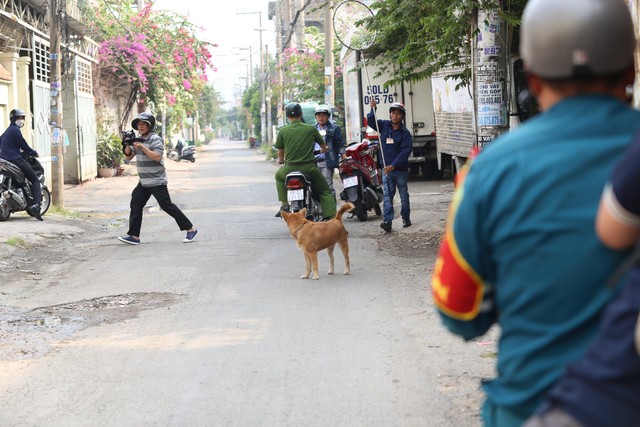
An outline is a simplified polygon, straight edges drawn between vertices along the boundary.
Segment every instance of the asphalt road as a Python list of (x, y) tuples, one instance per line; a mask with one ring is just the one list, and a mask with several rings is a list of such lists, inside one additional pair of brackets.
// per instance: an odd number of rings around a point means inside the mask
[[(276, 165), (238, 141), (217, 140), (199, 150), (197, 163), (168, 161), (170, 193), (200, 232), (193, 243), (184, 244), (174, 221), (150, 202), (143, 224), (141, 246), (128, 246), (115, 239), (126, 232), (129, 194), (138, 179), (134, 175), (100, 180), (66, 190), (66, 208), (83, 213), (83, 220), (48, 214), (42, 224), (21, 214), (0, 225), (0, 280), (0, 426), (479, 426), (480, 380), (493, 374), (495, 334), (474, 343), (464, 343), (441, 328), (429, 295), (430, 273), (437, 244), (430, 242), (440, 234), (452, 188), (450, 181), (411, 181), (414, 226), (385, 235), (379, 228), (379, 218), (363, 223), (354, 218), (344, 220), (350, 236), (351, 275), (327, 276), (327, 256), (320, 254), (320, 281), (299, 280), (305, 262), (281, 219), (273, 217), (278, 207), (273, 176)], [(344, 265), (340, 250), (336, 248), (336, 272), (341, 273)], [(24, 242), (16, 246), (5, 245), (11, 239)]]

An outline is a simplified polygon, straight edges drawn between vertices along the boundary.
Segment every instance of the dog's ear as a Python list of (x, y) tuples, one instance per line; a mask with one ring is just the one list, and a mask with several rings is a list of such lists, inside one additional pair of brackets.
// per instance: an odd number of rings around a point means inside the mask
[(304, 208), (300, 210), (300, 212), (302, 215), (302, 217), (306, 218), (307, 214), (307, 208)]

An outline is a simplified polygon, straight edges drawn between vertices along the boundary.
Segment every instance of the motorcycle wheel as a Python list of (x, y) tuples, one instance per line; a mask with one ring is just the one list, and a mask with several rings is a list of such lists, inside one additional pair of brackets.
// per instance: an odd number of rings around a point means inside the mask
[(8, 220), (11, 214), (11, 211), (6, 204), (2, 204), (4, 205), (0, 205), (0, 222), (4, 222)]
[(193, 163), (195, 162), (195, 158), (191, 158), (190, 160), (192, 164)]
[[(8, 220), (12, 212), (8, 206), (8, 203), (5, 202), (0, 205), (0, 222), (3, 222)], [(0, 191), (4, 191), (6, 187), (0, 187)]]
[(368, 213), (366, 207), (360, 202), (356, 202), (355, 207), (355, 214), (358, 219), (359, 220), (363, 222), (368, 220)]
[(168, 156), (171, 160), (178, 161), (180, 160), (179, 157), (178, 153), (175, 151), (170, 151), (168, 155)]
[(378, 216), (382, 215), (382, 211), (380, 206), (378, 202), (377, 204), (374, 204), (374, 209), (376, 216)]
[(42, 188), (41, 197), (41, 203), (40, 214), (41, 216), (45, 214), (49, 209), (51, 204), (51, 198), (50, 191), (45, 187)]
[(296, 213), (294, 212), (299, 212), (304, 206), (304, 204), (300, 201), (293, 201), (291, 202), (290, 203), (290, 211)]

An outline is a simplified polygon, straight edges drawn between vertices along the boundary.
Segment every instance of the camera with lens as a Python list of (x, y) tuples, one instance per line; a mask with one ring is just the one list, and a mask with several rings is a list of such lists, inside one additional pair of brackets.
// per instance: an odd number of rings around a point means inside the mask
[[(124, 151), (127, 146), (132, 147), (135, 141), (136, 142), (142, 142), (143, 140), (142, 138), (138, 137), (136, 137), (134, 130), (126, 131), (122, 130), (124, 131), (121, 131), (122, 135), (122, 149), (124, 154)], [(133, 151), (133, 148), (130, 149)]]
[(136, 140), (136, 138), (134, 130), (126, 131), (122, 130), (122, 143), (123, 147), (127, 145), (132, 146), (133, 144)]

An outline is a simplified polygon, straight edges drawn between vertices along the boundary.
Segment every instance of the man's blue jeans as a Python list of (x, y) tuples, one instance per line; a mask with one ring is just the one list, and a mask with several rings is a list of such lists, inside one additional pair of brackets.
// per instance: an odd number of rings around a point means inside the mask
[(408, 185), (409, 171), (392, 171), (388, 173), (383, 173), (384, 202), (383, 209), (383, 221), (391, 224), (394, 217), (394, 213), (393, 200), (397, 191), (399, 192), (401, 203), (401, 212), (400, 212), (402, 219), (406, 221), (410, 220), (410, 203), (408, 189)]

